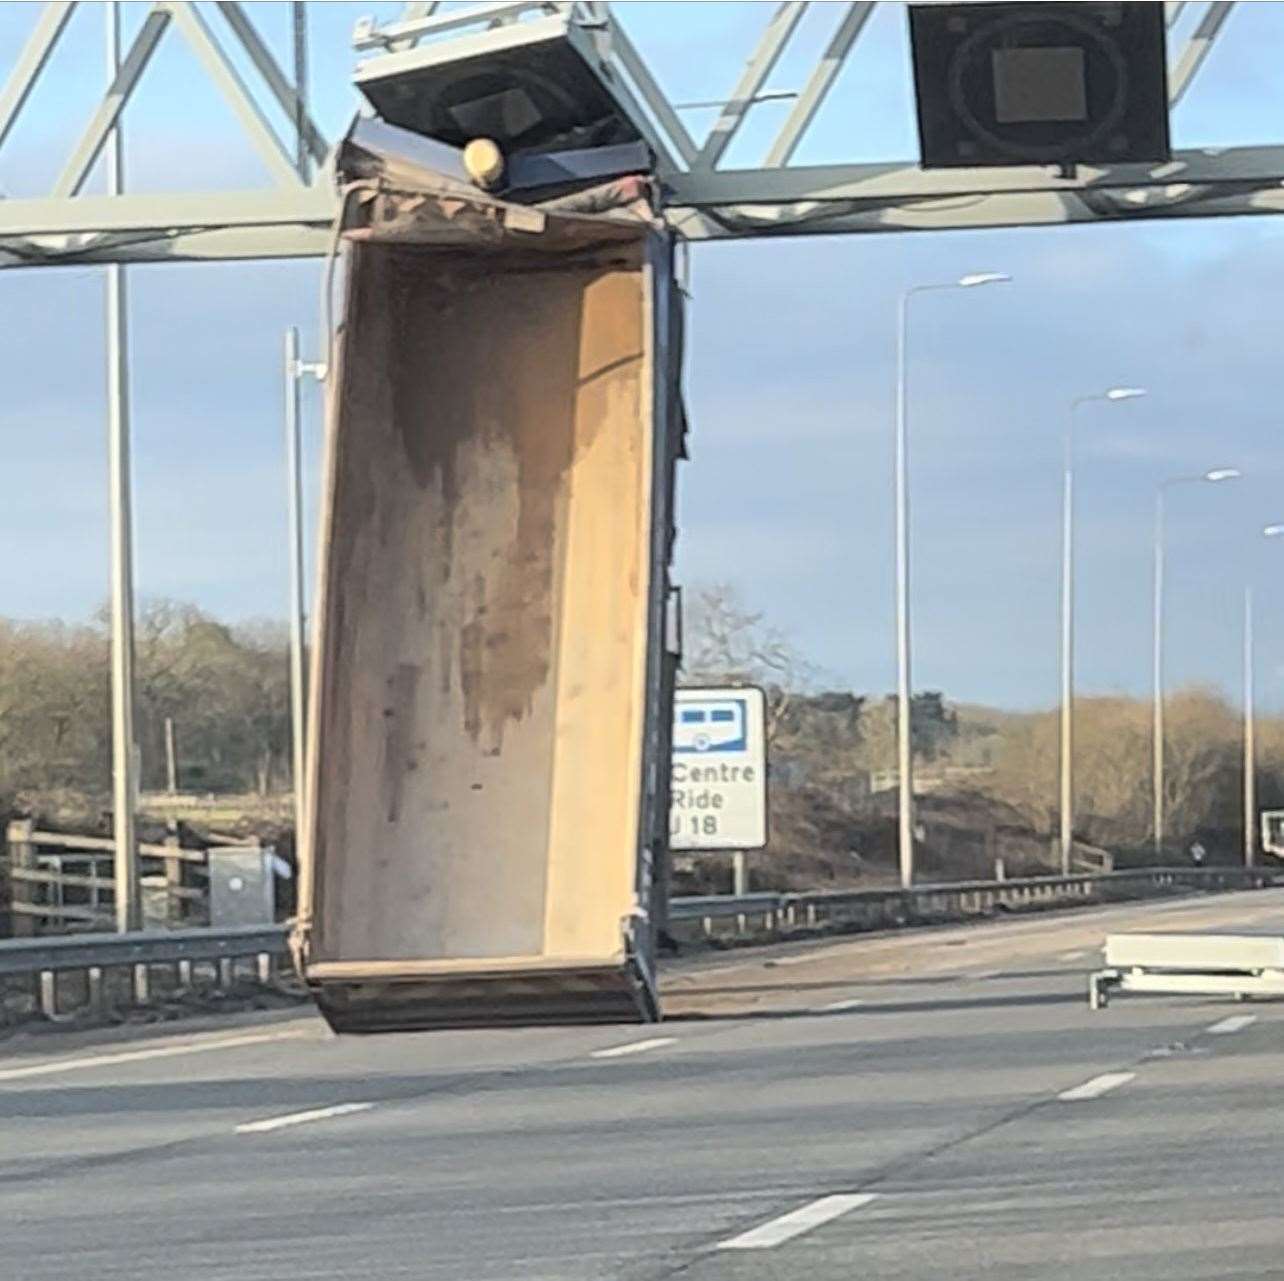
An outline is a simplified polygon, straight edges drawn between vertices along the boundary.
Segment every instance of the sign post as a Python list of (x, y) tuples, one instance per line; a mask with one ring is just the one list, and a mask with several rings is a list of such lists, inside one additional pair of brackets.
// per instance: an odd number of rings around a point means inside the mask
[(735, 897), (742, 897), (749, 892), (746, 852), (742, 850), (736, 850), (732, 855), (732, 867), (733, 871), (732, 892)]
[(736, 895), (747, 890), (746, 851), (763, 848), (767, 842), (767, 771), (763, 690), (753, 687), (722, 687), (718, 688), (683, 688), (675, 690), (670, 818), (670, 849), (684, 851), (722, 851), (732, 854)]

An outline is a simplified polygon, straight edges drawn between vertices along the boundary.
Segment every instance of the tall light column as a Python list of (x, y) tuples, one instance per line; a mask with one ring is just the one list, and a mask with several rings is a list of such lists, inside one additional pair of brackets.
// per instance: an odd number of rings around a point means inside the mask
[(1245, 867), (1254, 864), (1256, 813), (1255, 744), (1255, 671), (1252, 588), (1246, 586), (1244, 594), (1244, 654), (1243, 658), (1244, 698), (1243, 747), (1243, 846)]
[(896, 388), (895, 472), (896, 634), (898, 681), (897, 689), (898, 845), (901, 884), (907, 889), (912, 885), (914, 872), (914, 815), (912, 757), (909, 575), (910, 559), (908, 502), (907, 347), (909, 306), (911, 298), (920, 293), (1006, 282), (1011, 278), (1003, 273), (972, 273), (950, 282), (912, 286), (901, 293), (898, 306)]
[[(117, 262), (106, 266), (107, 399), (109, 443), (110, 585), (114, 904), (117, 931), (126, 933), (143, 927), (135, 823), (138, 784), (134, 726), (134, 594), (130, 436), (128, 313), (125, 268)], [(118, 195), (123, 187), (123, 159), (119, 119), (110, 128), (104, 150), (107, 195)], [(120, 4), (113, 0), (105, 7), (108, 83), (115, 82), (120, 66)]]
[(305, 550), (303, 501), (300, 379), (309, 374), (322, 381), (326, 374), (326, 364), (300, 361), (298, 329), (292, 327), (285, 332), (284, 361), (284, 409), (287, 470), (287, 507), (290, 548), (290, 602), (289, 613), (292, 770), (295, 819), (296, 855), (305, 830), (306, 812), (306, 647)]
[[(1258, 820), (1256, 804), (1255, 709), (1255, 663), (1251, 588), (1246, 588), (1245, 601), (1245, 691), (1244, 696), (1245, 714), (1244, 737), (1244, 857), (1246, 866), (1254, 865), (1258, 836)], [(1284, 536), (1284, 522), (1265, 526), (1261, 533), (1268, 538)]]
[(1186, 484), (1217, 483), (1238, 478), (1242, 475), (1238, 469), (1225, 467), (1212, 469), (1199, 474), (1171, 477), (1161, 482), (1156, 490), (1153, 559), (1154, 563), (1153, 579), (1152, 762), (1152, 821), (1153, 847), (1157, 854), (1163, 849), (1165, 817), (1164, 790), (1165, 751), (1164, 746), (1163, 668), (1163, 623), (1165, 515), (1167, 490)]
[(1102, 393), (1080, 396), (1070, 402), (1064, 434), (1061, 593), (1061, 671), (1059, 849), (1062, 875), (1070, 875), (1072, 859), (1074, 816), (1073, 762), (1074, 679), (1074, 429), (1076, 412), (1081, 406), (1095, 402), (1114, 402), (1145, 396), (1145, 389), (1133, 387), (1112, 387)]

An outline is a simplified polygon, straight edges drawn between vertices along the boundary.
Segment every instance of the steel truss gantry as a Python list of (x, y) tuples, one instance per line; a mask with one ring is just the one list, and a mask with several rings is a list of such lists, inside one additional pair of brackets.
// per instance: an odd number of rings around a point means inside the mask
[[(692, 240), (795, 234), (1047, 225), (1144, 218), (1284, 212), (1284, 147), (1245, 147), (1178, 152), (1165, 164), (1083, 168), (1068, 179), (1040, 167), (925, 171), (913, 163), (791, 164), (869, 23), (873, 3), (832, 4), (833, 22), (828, 42), (798, 91), (774, 89), (770, 80), (810, 6), (802, 0), (762, 8), (765, 20), (760, 39), (704, 137), (694, 135), (606, 3), (533, 3), (526, 1), (441, 10), (436, 4), (410, 4), (395, 23), (358, 23), (353, 45), (366, 56), (394, 55), (418, 44), (560, 15), (588, 34), (601, 67), (646, 125), (671, 222)], [(6, 265), (313, 256), (324, 252), (336, 206), (326, 142), (241, 4), (223, 1), (214, 6), (257, 72), (253, 85), (239, 75), (220, 39), (193, 0), (156, 0), (48, 196), (0, 201), (0, 261)], [(251, 191), (96, 196), (79, 194), (106, 138), (171, 25), (186, 40), (272, 175), (273, 186)], [(54, 54), (76, 3), (47, 2), (0, 94), (0, 157), (36, 81)], [(1174, 104), (1187, 93), (1235, 5), (1220, 0), (1206, 4), (1191, 36), (1173, 60), (1169, 86)], [(757, 167), (724, 169), (721, 163), (756, 105), (784, 97), (793, 103)], [(272, 127), (263, 107), (273, 101), (295, 124), (293, 149)], [(1170, 27), (1187, 5), (1168, 4)]]

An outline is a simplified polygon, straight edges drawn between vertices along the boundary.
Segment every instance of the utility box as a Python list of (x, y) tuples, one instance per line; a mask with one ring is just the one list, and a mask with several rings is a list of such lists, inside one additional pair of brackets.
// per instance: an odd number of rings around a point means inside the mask
[(275, 914), (275, 880), (278, 875), (289, 875), (289, 869), (270, 846), (212, 848), (208, 852), (210, 926), (217, 928), (272, 924)]

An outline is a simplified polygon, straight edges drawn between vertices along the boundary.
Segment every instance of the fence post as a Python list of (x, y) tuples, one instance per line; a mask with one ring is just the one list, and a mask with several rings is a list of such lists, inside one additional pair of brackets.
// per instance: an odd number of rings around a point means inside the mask
[(58, 1015), (57, 998), (57, 986), (55, 972), (50, 970), (43, 970), (38, 975), (40, 1009), (45, 1018), (56, 1021)]
[[(183, 888), (183, 860), (175, 853), (164, 858), (166, 885), (166, 919), (168, 924), (173, 925), (182, 923), (185, 904), (181, 895), (174, 892)], [(169, 829), (162, 842), (167, 849), (177, 850), (181, 848), (181, 840), (175, 820), (170, 820)]]
[(164, 721), (166, 759), (167, 791), (171, 796), (176, 794), (178, 790), (178, 781), (177, 760), (173, 718), (167, 716)]
[(103, 971), (101, 966), (88, 966), (87, 971), (87, 1003), (90, 1010), (96, 1016), (103, 1013), (105, 1007), (104, 994)]
[[(30, 819), (10, 820), (7, 830), (7, 841), (10, 868), (30, 870), (36, 866), (36, 847), (34, 841), (35, 823)], [(14, 937), (29, 937), (35, 934), (36, 920), (34, 916), (17, 910), (19, 905), (30, 906), (34, 898), (34, 887), (32, 882), (10, 876), (11, 932)]]

